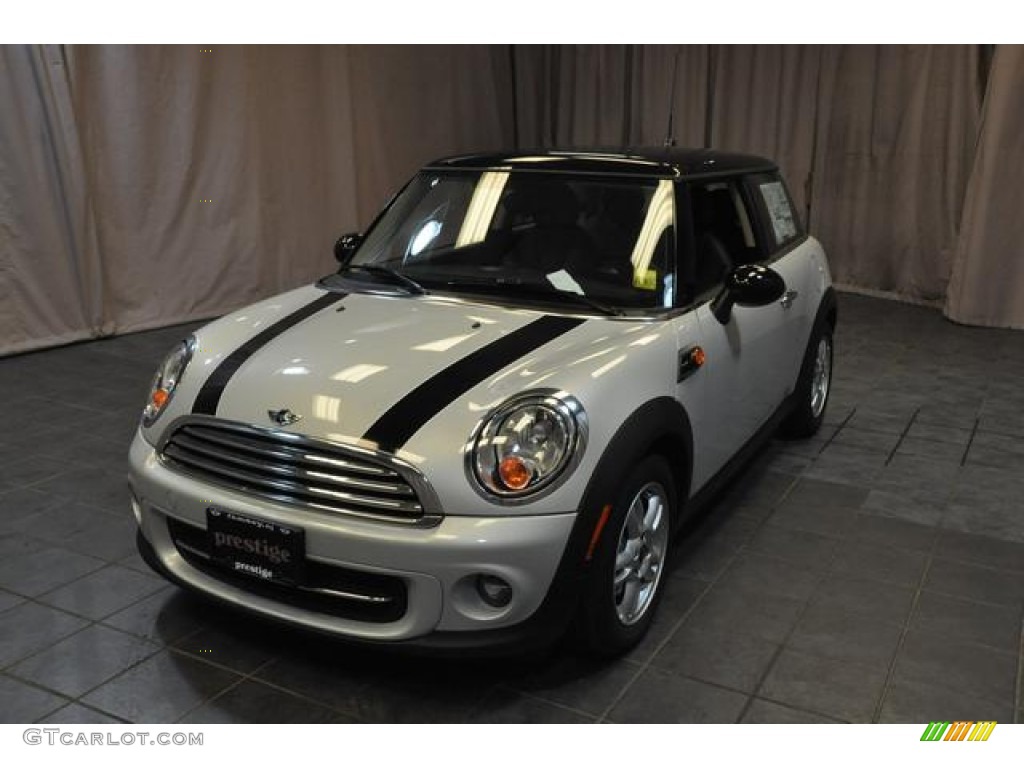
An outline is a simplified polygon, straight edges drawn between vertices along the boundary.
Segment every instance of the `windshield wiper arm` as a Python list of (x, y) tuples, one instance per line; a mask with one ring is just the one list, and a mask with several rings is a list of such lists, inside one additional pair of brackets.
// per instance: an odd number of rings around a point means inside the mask
[(422, 295), (427, 292), (418, 282), (399, 272), (390, 268), (375, 264), (349, 264), (342, 267), (339, 271), (339, 273), (350, 271), (361, 271), (376, 276), (388, 278), (394, 283), (403, 286), (409, 293), (417, 295)]
[(518, 281), (499, 278), (495, 280), (482, 280), (458, 279), (446, 281), (445, 285), (451, 287), (465, 287), (475, 289), (482, 289), (495, 292), (501, 292), (511, 288), (511, 292), (534, 294), (552, 298), (569, 299), (578, 304), (584, 305), (602, 314), (610, 316), (621, 316), (625, 313), (619, 309), (600, 302), (583, 294), (560, 290), (552, 286), (530, 282), (526, 283)]

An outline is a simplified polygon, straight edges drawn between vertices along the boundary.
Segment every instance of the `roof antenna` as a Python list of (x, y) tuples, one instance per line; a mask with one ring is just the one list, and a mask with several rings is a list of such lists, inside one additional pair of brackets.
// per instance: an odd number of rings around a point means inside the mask
[(678, 69), (678, 63), (680, 50), (677, 45), (675, 53), (672, 73), (671, 86), (669, 96), (669, 109), (667, 130), (664, 145), (665, 148), (670, 148), (676, 146), (676, 141), (674, 135), (674, 99)]

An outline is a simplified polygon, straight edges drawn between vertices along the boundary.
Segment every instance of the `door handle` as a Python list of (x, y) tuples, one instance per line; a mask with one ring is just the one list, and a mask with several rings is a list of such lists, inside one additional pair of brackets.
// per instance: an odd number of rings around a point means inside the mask
[(785, 292), (781, 299), (779, 301), (783, 308), (790, 308), (798, 295), (798, 292), (794, 290), (790, 290)]

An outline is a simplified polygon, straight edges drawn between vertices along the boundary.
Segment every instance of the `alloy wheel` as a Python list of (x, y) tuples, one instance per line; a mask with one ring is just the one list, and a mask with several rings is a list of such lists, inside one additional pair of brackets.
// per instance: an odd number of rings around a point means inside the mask
[(641, 487), (630, 503), (620, 533), (616, 552), (613, 582), (613, 601), (620, 622), (625, 625), (633, 625), (642, 619), (652, 604), (661, 579), (669, 538), (668, 494), (658, 482), (650, 482)]

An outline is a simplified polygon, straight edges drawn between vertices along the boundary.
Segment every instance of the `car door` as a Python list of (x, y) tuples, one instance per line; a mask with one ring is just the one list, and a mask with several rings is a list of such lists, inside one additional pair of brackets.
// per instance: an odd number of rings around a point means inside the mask
[(814, 264), (823, 263), (823, 256), (814, 257), (816, 251), (820, 254), (820, 247), (807, 236), (785, 184), (778, 172), (750, 175), (744, 182), (767, 254), (763, 263), (778, 272), (786, 282), (786, 293), (780, 302), (779, 321), (782, 341), (785, 345), (785, 365), (780, 361), (781, 369), (789, 373), (784, 392), (787, 396), (795, 386), (820, 296), (820, 275)]
[(720, 291), (726, 275), (739, 265), (764, 261), (768, 255), (759, 228), (759, 220), (752, 216), (748, 192), (739, 177), (681, 183), (679, 209), (686, 220), (680, 236), (680, 303), (689, 306), (695, 316), (704, 357), (701, 376), (707, 377), (703, 400), (700, 450), (710, 455), (715, 472), (751, 438), (781, 403), (788, 385), (791, 350), (782, 328), (786, 309), (780, 302), (763, 307), (734, 307), (726, 324), (720, 323), (711, 311), (710, 300)]

